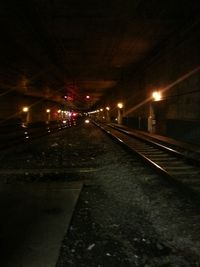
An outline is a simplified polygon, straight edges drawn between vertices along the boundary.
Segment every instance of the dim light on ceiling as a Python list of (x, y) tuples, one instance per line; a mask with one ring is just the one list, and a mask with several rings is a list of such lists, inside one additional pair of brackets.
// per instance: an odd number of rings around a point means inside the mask
[(107, 108), (105, 109), (109, 111), (111, 109), (109, 107), (105, 107)]
[(56, 112), (61, 113), (61, 110), (60, 109)]
[(46, 109), (46, 112), (49, 113), (50, 113), (50, 109)]
[(162, 97), (161, 93), (158, 91), (154, 91), (152, 94), (152, 96), (155, 102), (156, 101), (160, 101)]

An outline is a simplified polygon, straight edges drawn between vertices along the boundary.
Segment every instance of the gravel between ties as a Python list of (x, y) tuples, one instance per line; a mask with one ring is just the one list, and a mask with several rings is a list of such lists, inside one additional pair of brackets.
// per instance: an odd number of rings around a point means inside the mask
[[(71, 266), (76, 267), (108, 267), (150, 266), (154, 267), (159, 266), (200, 266), (200, 260), (199, 225), (200, 217), (198, 200), (194, 200), (166, 181), (164, 177), (160, 177), (133, 156), (128, 153), (96, 127), (90, 124), (69, 129), (49, 136), (24, 147), (19, 147), (13, 151), (1, 154), (0, 164), (2, 169), (17, 169), (23, 171), (25, 161), (27, 169), (23, 175), (5, 175), (3, 180), (9, 183), (18, 182), (22, 183), (27, 182), (32, 183), (53, 181), (57, 183), (68, 180), (83, 180), (85, 184), (79, 199), (70, 227), (63, 240), (57, 267)], [(42, 169), (59, 169), (59, 174), (43, 175)], [(41, 169), (41, 175), (35, 175), (28, 169)], [(70, 174), (61, 171), (68, 168), (75, 170)], [(80, 173), (80, 168), (86, 171)]]
[(192, 201), (189, 197), (184, 195), (178, 188), (174, 188), (168, 181), (154, 173), (133, 156), (129, 154), (97, 129), (91, 126), (88, 130), (83, 129), (78, 133), (84, 141), (86, 149), (89, 147), (96, 153), (94, 162), (95, 166), (99, 166), (99, 171), (93, 173), (89, 183), (87, 183), (82, 192), (70, 228), (63, 241), (60, 257), (58, 261), (57, 267), (72, 266), (100, 266), (104, 267), (111, 266), (199, 266), (200, 262), (199, 235), (200, 231), (198, 222), (200, 218), (198, 203)]

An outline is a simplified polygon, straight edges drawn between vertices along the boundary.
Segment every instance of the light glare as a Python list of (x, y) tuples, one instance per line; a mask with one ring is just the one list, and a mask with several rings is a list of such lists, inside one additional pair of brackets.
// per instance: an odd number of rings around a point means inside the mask
[(117, 104), (118, 108), (122, 109), (123, 107), (123, 103), (119, 103)]
[(28, 112), (29, 110), (29, 108), (27, 107), (23, 107), (22, 111), (23, 109), (23, 112)]
[(161, 100), (161, 93), (157, 91), (154, 91), (152, 94), (152, 96), (154, 100), (154, 101), (158, 101)]

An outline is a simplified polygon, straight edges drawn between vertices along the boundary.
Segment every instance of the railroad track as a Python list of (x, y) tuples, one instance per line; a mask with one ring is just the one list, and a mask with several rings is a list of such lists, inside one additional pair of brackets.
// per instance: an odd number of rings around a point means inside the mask
[(151, 140), (145, 137), (123, 129), (123, 128), (112, 125), (106, 125), (94, 123), (98, 126), (104, 131), (125, 146), (130, 150), (136, 154), (151, 167), (155, 170), (161, 174), (166, 176), (174, 181), (200, 193), (200, 162), (196, 157), (196, 159), (188, 157), (183, 153), (167, 146)]
[(47, 124), (45, 123), (36, 124), (28, 125), (18, 124), (20, 125), (2, 126), (0, 128), (0, 150), (4, 150), (13, 147), (13, 146), (29, 142), (35, 139), (58, 131), (63, 130), (69, 127), (76, 125), (76, 121), (74, 120), (68, 120), (70, 121), (65, 121), (65, 123), (61, 122), (56, 122)]

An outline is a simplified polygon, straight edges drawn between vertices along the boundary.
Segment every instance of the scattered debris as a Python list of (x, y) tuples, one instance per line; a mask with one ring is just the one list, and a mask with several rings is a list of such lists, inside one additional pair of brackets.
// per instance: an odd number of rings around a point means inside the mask
[(93, 244), (92, 244), (86, 249), (91, 250), (95, 247), (95, 246), (94, 242)]
[(50, 146), (52, 147), (56, 147), (60, 145), (58, 143), (54, 143)]
[(109, 253), (105, 253), (107, 254), (105, 255), (110, 257), (112, 255)]
[(163, 250), (165, 248), (159, 243), (156, 244), (156, 245), (159, 250)]

